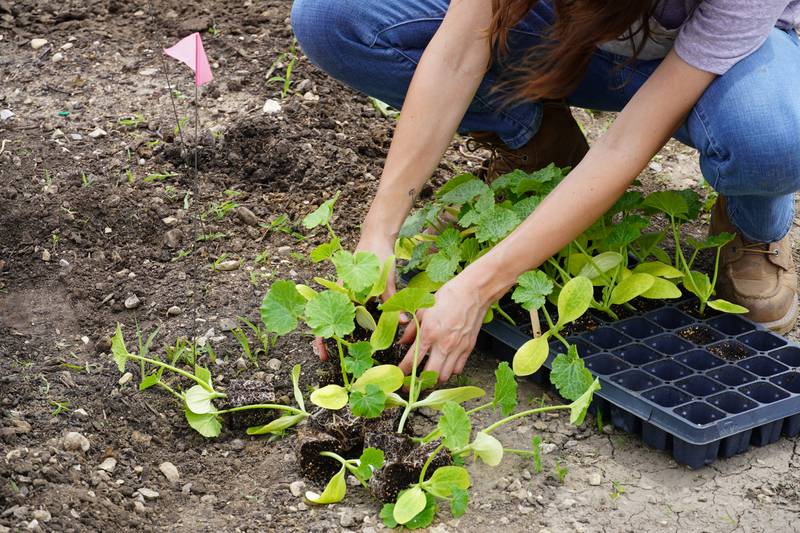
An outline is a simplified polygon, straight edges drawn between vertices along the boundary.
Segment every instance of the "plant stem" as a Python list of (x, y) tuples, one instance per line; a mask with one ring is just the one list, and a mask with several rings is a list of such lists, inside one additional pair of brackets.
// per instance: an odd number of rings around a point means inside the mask
[(571, 405), (558, 405), (554, 406), (550, 406), (532, 409), (520, 412), (500, 420), (489, 426), (482, 431), (487, 434), (500, 427), (519, 418), (536, 414), (558, 410), (570, 409)]
[(338, 337), (334, 337), (337, 344), (338, 353), (339, 357), (340, 365), (343, 378), (343, 382), (345, 387), (349, 387), (349, 381), (345, 367), (344, 356), (343, 352), (342, 341)]
[(334, 452), (326, 451), (321, 451), (320, 455), (334, 459), (342, 464), (344, 468), (345, 468), (358, 479), (358, 480), (364, 488), (368, 488), (367, 484), (361, 478), (353, 464), (354, 460), (349, 460), (345, 459), (339, 455)]
[(176, 373), (194, 381), (206, 390), (210, 392), (215, 392), (212, 386), (196, 376), (188, 372), (174, 366), (161, 361), (133, 354), (127, 354), (126, 357), (135, 360), (148, 363), (159, 366)]
[(503, 448), (503, 451), (509, 453), (526, 456), (535, 456), (537, 452), (530, 450), (513, 449), (509, 448)]
[(426, 473), (428, 468), (432, 461), (435, 457), (444, 447), (444, 443), (442, 443), (438, 446), (437, 446), (429, 456), (424, 464), (419, 477), (419, 482), (420, 484), (424, 482)]
[(183, 403), (183, 396), (174, 390), (173, 388), (166, 384), (160, 381), (157, 381), (156, 384), (157, 384), (168, 391), (172, 394), (179, 400)]
[(498, 302), (492, 306), (498, 314), (502, 316), (504, 318), (512, 325), (516, 325), (516, 322), (506, 313), (502, 310)]
[(270, 409), (286, 411), (298, 415), (302, 415), (309, 416), (307, 412), (301, 410), (296, 408), (279, 404), (253, 404), (249, 405), (241, 406), (219, 411), (215, 414), (221, 414), (256, 409)]
[(419, 353), (419, 346), (421, 335), (421, 327), (416, 313), (411, 313), (416, 327), (416, 337), (414, 345), (414, 352), (412, 364), (412, 370), (410, 378), (409, 399), (407, 404), (402, 414), (398, 427), (397, 433), (402, 433), (406, 422), (412, 408), (412, 406), (417, 399), (417, 395), (415, 395), (416, 380), (416, 376)]
[[(413, 438), (414, 442), (426, 443), (431, 441), (438, 437), (441, 433), (438, 428), (433, 430), (426, 435), (420, 438)], [(494, 402), (488, 402), (488, 403), (478, 406), (472, 409), (466, 411), (466, 415), (471, 415), (478, 412), (488, 408), (494, 406)]]
[(605, 272), (602, 271), (594, 260), (594, 258), (575, 240), (574, 243), (580, 252), (586, 256), (589, 262), (595, 269), (598, 273), (598, 276), (603, 278), (609, 285), (613, 285), (612, 281), (607, 277)]

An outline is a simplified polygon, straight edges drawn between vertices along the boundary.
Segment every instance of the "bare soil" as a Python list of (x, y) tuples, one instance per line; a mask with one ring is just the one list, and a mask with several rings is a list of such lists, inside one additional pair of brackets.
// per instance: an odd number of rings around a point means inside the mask
[[(112, 0), (0, 0), (0, 110), (9, 109), (15, 116), (0, 122), (0, 431), (0, 530), (89, 531), (373, 531), (381, 529), (378, 503), (354, 486), (343, 504), (317, 509), (290, 492), (291, 483), (301, 480), (294, 437), (270, 441), (227, 426), (218, 439), (205, 439), (188, 427), (175, 399), (157, 390), (137, 391), (138, 372), (125, 383), (108, 355), (110, 335), (119, 321), (132, 348), (138, 328), (146, 335), (160, 328), (150, 352), (161, 353), (178, 338), (207, 337), (216, 349), (216, 363), (204, 359), (223, 388), (235, 389), (242, 379), (275, 384), (277, 395), (293, 363), (303, 363), (302, 385), (317, 385), (329, 370), (312, 355), (309, 335), (298, 333), (282, 339), (257, 364), (245, 359), (228, 330), (239, 315), (257, 320), (259, 302), (273, 278), (308, 280), (324, 271), (304, 258), (326, 236), (301, 231), (299, 218), (341, 189), (335, 226), (350, 247), (379, 177), (394, 125), (361, 96), (331, 80), (300, 55), (285, 99), (278, 84), (265, 84), (271, 65), (292, 47), (288, 0), (200, 1), (129, 3)], [(496, 470), (471, 464), (474, 487), (470, 511), (457, 521), (444, 512), (431, 530), (480, 532), (501, 526), (508, 531), (796, 531), (800, 506), (797, 439), (787, 439), (692, 473), (631, 436), (589, 424), (575, 430), (562, 415), (533, 419), (496, 432), (508, 448), (529, 448), (532, 436), (541, 435), (546, 450), (542, 474), (527, 460), (512, 457)], [(215, 79), (200, 96), (199, 176), (185, 163), (159, 50), (192, 31), (202, 31)], [(694, 151), (670, 142), (641, 177), (646, 189), (700, 186)], [(175, 63), (168, 63), (179, 118), (191, 146), (194, 92), (189, 71)], [(481, 163), (457, 138), (434, 176), (433, 183)], [(490, 388), (496, 363), (489, 354), (475, 354), (462, 380)], [(577, 113), (592, 141), (608, 126), (614, 115)], [(90, 443), (86, 451), (66, 449), (66, 433), (79, 431)], [(525, 381), (519, 398), (535, 402), (548, 392)], [(176, 465), (180, 479), (170, 482), (158, 468), (166, 460)], [(219, 259), (239, 261), (233, 271), (210, 268)], [(278, 114), (261, 113), (267, 98), (281, 103)], [(570, 470), (563, 483), (556, 478), (556, 463)], [(29, 41), (43, 37), (49, 42), (34, 51)], [(497, 416), (484, 410), (478, 424)], [(285, 60), (271, 75), (285, 72)], [(703, 227), (688, 228), (697, 237)], [(306, 487), (321, 488), (308, 478)]]

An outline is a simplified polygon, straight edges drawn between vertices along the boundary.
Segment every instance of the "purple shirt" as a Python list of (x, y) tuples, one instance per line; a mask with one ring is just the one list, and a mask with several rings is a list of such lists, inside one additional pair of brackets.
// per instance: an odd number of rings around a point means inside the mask
[(674, 47), (677, 54), (689, 64), (699, 69), (721, 75), (742, 59), (748, 56), (763, 44), (774, 26), (786, 29), (800, 27), (800, 0), (765, 0), (761, 1), (745, 0), (662, 0), (656, 9), (655, 18), (665, 28), (679, 28)]

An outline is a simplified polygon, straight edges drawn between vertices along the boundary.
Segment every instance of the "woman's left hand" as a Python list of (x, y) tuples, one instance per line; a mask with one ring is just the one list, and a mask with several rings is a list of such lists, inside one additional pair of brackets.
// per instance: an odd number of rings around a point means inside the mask
[[(418, 369), (427, 355), (428, 360), (423, 370), (436, 371), (440, 383), (447, 381), (452, 375), (461, 373), (475, 345), (486, 312), (491, 303), (482, 302), (475, 285), (465, 273), (461, 273), (441, 287), (435, 295), (435, 306), (418, 311), (417, 316), (420, 323), (421, 333), (417, 338), (419, 348), (417, 365)], [(413, 344), (399, 366), (407, 374), (411, 373), (414, 357), (414, 346)], [(414, 341), (416, 334), (416, 324), (412, 321), (406, 329), (399, 343), (409, 344)]]

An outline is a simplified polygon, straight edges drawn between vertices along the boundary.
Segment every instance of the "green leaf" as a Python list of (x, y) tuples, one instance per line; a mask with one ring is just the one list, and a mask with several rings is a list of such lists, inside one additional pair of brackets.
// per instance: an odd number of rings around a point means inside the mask
[(316, 297), (305, 304), (305, 312), (306, 322), (315, 335), (326, 338), (337, 337), (342, 338), (355, 330), (355, 307), (346, 295), (328, 290), (320, 293)]
[(479, 196), (489, 189), (488, 185), (480, 179), (475, 178), (463, 181), (441, 196), (442, 203), (449, 204), (455, 206), (460, 206)]
[(219, 396), (215, 393), (210, 391), (198, 384), (193, 386), (183, 393), (185, 403), (187, 408), (192, 412), (198, 414), (203, 414), (215, 412), (215, 410), (211, 402), (215, 398)]
[(443, 283), (451, 279), (454, 275), (460, 264), (460, 254), (457, 250), (456, 255), (449, 255), (445, 252), (439, 251), (431, 257), (425, 272), (427, 272), (429, 279), (434, 282)]
[(295, 414), (293, 415), (284, 415), (266, 424), (259, 426), (252, 426), (247, 428), (246, 433), (249, 435), (259, 435), (266, 434), (281, 435), (288, 429), (298, 424), (306, 418), (306, 414)]
[(405, 528), (412, 530), (426, 528), (431, 525), (436, 514), (437, 509), (437, 505), (435, 497), (427, 493), (425, 494), (426, 500), (425, 508), (412, 519), (405, 524)]
[(422, 271), (417, 274), (408, 282), (407, 287), (410, 288), (420, 289), (426, 292), (432, 293), (439, 289), (443, 284), (443, 282), (433, 282), (426, 271)]
[(458, 488), (454, 488), (452, 491), (452, 498), (450, 501), (450, 507), (451, 513), (454, 518), (458, 518), (464, 515), (467, 509), (469, 500), (469, 495), (468, 491)]
[(518, 349), (514, 356), (512, 361), (513, 371), (516, 376), (527, 376), (533, 374), (540, 369), (546, 360), (549, 354), (549, 348), (548, 335), (546, 334), (527, 341)]
[(495, 371), (496, 382), (495, 384), (493, 405), (500, 407), (502, 416), (504, 417), (508, 416), (513, 412), (517, 405), (517, 384), (514, 373), (507, 362), (502, 362)]
[(217, 437), (221, 431), (221, 424), (216, 413), (215, 412), (199, 414), (191, 411), (186, 407), (184, 411), (187, 421), (191, 427), (203, 436), (208, 438), (213, 437)]
[(452, 451), (458, 450), (466, 446), (469, 442), (472, 426), (468, 415), (462, 406), (451, 401), (444, 404), (442, 410), (442, 414), (438, 421), (438, 428), (442, 435), (445, 447)]
[(605, 245), (610, 248), (618, 249), (626, 247), (638, 239), (641, 235), (641, 231), (649, 225), (649, 221), (642, 217), (634, 215), (628, 215), (612, 227), (605, 240)]
[(662, 212), (673, 217), (678, 217), (689, 213), (689, 207), (686, 200), (682, 195), (675, 191), (658, 191), (650, 194), (646, 197), (642, 205)]
[(377, 386), (373, 384), (366, 385), (364, 393), (356, 390), (352, 391), (350, 395), (349, 402), (352, 411), (355, 416), (363, 417), (368, 419), (378, 417), (383, 412), (386, 399), (386, 394)]
[(426, 222), (428, 215), (433, 208), (433, 204), (428, 204), (428, 205), (408, 216), (404, 222), (398, 234), (398, 238), (410, 238), (422, 232)]
[[(335, 282), (319, 277), (313, 277), (314, 281), (326, 288), (334, 292), (337, 292), (346, 295), (349, 299), (350, 292), (346, 288), (339, 284)], [(313, 298), (306, 297), (307, 302), (308, 301)]]
[(617, 213), (621, 212), (625, 213), (630, 212), (638, 208), (642, 201), (643, 197), (641, 193), (637, 191), (626, 191), (608, 212), (610, 213)]
[(617, 267), (623, 260), (622, 255), (617, 252), (607, 251), (593, 257), (590, 262), (587, 257), (585, 265), (577, 272), (577, 276), (582, 276), (591, 279), (596, 278)]
[(468, 490), (471, 485), (471, 479), (469, 473), (464, 467), (458, 466), (443, 466), (436, 469), (428, 480), (423, 483), (424, 489), (439, 498), (451, 498), (454, 489)]
[(559, 354), (554, 360), (552, 364), (550, 379), (563, 397), (569, 400), (575, 400), (581, 396), (592, 384), (593, 378), (588, 369), (586, 369), (583, 361), (579, 356), (575, 345), (570, 345), (566, 354)]
[(735, 304), (726, 300), (722, 299), (715, 300), (707, 301), (707, 305), (713, 309), (726, 313), (737, 314), (744, 314), (749, 312), (749, 310), (741, 305)]
[(396, 528), (399, 524), (394, 518), (394, 514), (395, 503), (388, 503), (383, 505), (379, 514), (380, 517), (387, 528)]
[(651, 299), (672, 299), (679, 298), (682, 294), (682, 293), (675, 283), (661, 278), (655, 277), (652, 287), (640, 295), (641, 297)]
[(394, 520), (399, 524), (405, 524), (411, 520), (425, 509), (427, 502), (425, 494), (420, 487), (415, 486), (401, 492), (395, 505), (393, 512)]
[(724, 232), (719, 234), (708, 236), (705, 240), (700, 241), (691, 237), (686, 237), (685, 242), (697, 250), (701, 250), (721, 247), (730, 242), (735, 238), (735, 234)]
[(523, 199), (513, 205), (511, 209), (516, 213), (518, 217), (522, 220), (526, 219), (538, 206), (541, 202), (542, 198), (538, 196), (530, 196)]
[(425, 290), (407, 287), (397, 292), (380, 306), (382, 311), (403, 311), (414, 314), (418, 309), (432, 307), (435, 302), (434, 296)]
[(357, 468), (358, 477), (365, 482), (370, 479), (374, 471), (378, 470), (383, 466), (384, 460), (384, 451), (370, 447), (366, 447), (359, 458), (359, 464)]
[(440, 199), (445, 194), (452, 190), (463, 183), (478, 179), (476, 176), (470, 173), (461, 173), (449, 179), (438, 189), (434, 193), (435, 198)]
[(267, 330), (280, 335), (284, 335), (294, 330), (298, 324), (298, 318), (302, 315), (306, 300), (298, 291), (294, 282), (281, 280), (273, 283), (263, 300), (260, 309), (261, 318)]
[[(438, 372), (427, 370), (420, 373), (416, 381), (416, 387), (421, 391), (433, 388), (438, 384)], [(404, 380), (404, 387), (410, 388), (411, 376), (406, 376)]]
[(469, 400), (485, 396), (485, 391), (475, 386), (465, 386), (456, 388), (435, 390), (425, 398), (414, 403), (414, 407), (427, 407), (437, 410), (441, 409), (448, 402), (462, 403)]
[(643, 273), (636, 273), (629, 276), (619, 283), (612, 291), (610, 300), (612, 304), (619, 305), (630, 301), (648, 291), (655, 284), (655, 279), (652, 275)]
[(684, 277), (683, 282), (684, 287), (690, 292), (698, 297), (702, 301), (707, 300), (711, 295), (713, 291), (710, 280), (707, 274), (696, 271), (690, 271), (690, 273)]
[(346, 494), (346, 486), (345, 475), (346, 469), (343, 465), (338, 473), (333, 476), (326, 486), (321, 495), (311, 491), (306, 491), (305, 495), (305, 499), (311, 503), (318, 504), (327, 504), (336, 503), (342, 501)]
[(379, 365), (366, 370), (351, 386), (351, 390), (365, 392), (368, 385), (375, 385), (382, 391), (387, 394), (395, 391), (402, 387), (405, 375), (399, 367), (392, 365)]
[(373, 366), (375, 362), (372, 357), (373, 350), (371, 344), (365, 341), (361, 341), (356, 343), (351, 344), (347, 347), (348, 357), (344, 357), (345, 370), (356, 378), (360, 377), (369, 369)]
[(119, 371), (124, 373), (126, 363), (128, 359), (129, 353), (126, 348), (120, 324), (118, 322), (117, 324), (115, 333), (112, 339), (111, 350), (113, 357)]
[(394, 342), (399, 322), (400, 311), (383, 311), (380, 316), (376, 328), (372, 333), (369, 342), (374, 352), (384, 350), (390, 347)]
[(503, 447), (501, 442), (494, 437), (480, 430), (476, 435), (474, 440), (470, 445), (474, 452), (483, 462), (489, 466), (498, 466), (502, 460), (503, 454)]
[(330, 259), (333, 255), (335, 253), (342, 249), (340, 239), (334, 238), (330, 241), (319, 245), (312, 250), (310, 254), (310, 258), (314, 263), (318, 263)]
[(205, 368), (200, 365), (195, 364), (194, 369), (194, 375), (202, 381), (210, 386), (212, 385), (212, 378), (210, 372)]
[(340, 191), (337, 191), (334, 197), (324, 202), (314, 211), (305, 216), (302, 222), (303, 226), (308, 229), (312, 229), (320, 225), (328, 225), (333, 213), (333, 207), (340, 195)]
[(565, 284), (559, 294), (557, 306), (558, 310), (558, 321), (556, 325), (557, 329), (568, 323), (578, 319), (587, 311), (593, 298), (593, 285), (589, 278), (580, 276), (573, 278)]
[(460, 249), (460, 255), (464, 264), (469, 264), (475, 261), (480, 256), (482, 251), (478, 242), (474, 237), (466, 238), (461, 244)]
[(492, 243), (500, 241), (515, 229), (521, 221), (518, 215), (511, 209), (496, 205), (491, 209), (481, 214), (477, 224), (475, 238), (482, 243), (488, 242)]
[(553, 281), (541, 270), (524, 272), (517, 280), (517, 286), (512, 295), (513, 301), (519, 304), (525, 309), (529, 311), (541, 308), (545, 303), (547, 296), (552, 293), (554, 286)]
[(687, 205), (687, 213), (683, 218), (686, 220), (696, 220), (698, 217), (703, 206), (698, 193), (690, 189), (685, 189), (677, 192), (685, 201)]
[(368, 331), (374, 331), (377, 326), (373, 317), (369, 311), (362, 305), (358, 305), (355, 309), (355, 318), (357, 323), (364, 329)]
[(656, 262), (652, 262), (640, 263), (633, 269), (632, 273), (645, 273), (653, 276), (670, 279), (682, 277), (684, 273), (670, 265), (658, 261)]
[(594, 392), (600, 389), (601, 387), (598, 379), (595, 379), (578, 398), (574, 400), (572, 404), (570, 404), (570, 423), (577, 426), (581, 425), (585, 419), (586, 413), (591, 403)]
[(408, 402), (396, 393), (391, 393), (386, 395), (387, 399), (386, 400), (385, 407), (401, 407), (405, 408), (408, 404)]
[(459, 231), (455, 228), (449, 227), (437, 236), (435, 241), (435, 245), (438, 251), (443, 252), (449, 255), (456, 255), (460, 253), (461, 236)]
[(295, 364), (292, 369), (291, 375), (291, 379), (293, 388), (293, 392), (295, 400), (301, 410), (305, 411), (304, 401), (302, 392), (299, 386), (299, 380), (301, 372), (301, 364)]
[(395, 263), (395, 256), (393, 255), (387, 257), (382, 265), (380, 275), (373, 285), (368, 294), (368, 298), (372, 298), (380, 296), (385, 292), (390, 274), (393, 274)]
[(160, 377), (159, 373), (156, 373), (145, 376), (142, 380), (139, 385), (139, 391), (145, 390), (153, 386), (160, 381)]
[(355, 292), (360, 292), (373, 286), (379, 278), (381, 274), (381, 262), (375, 254), (365, 251), (359, 251), (354, 254), (344, 250), (340, 250), (332, 256), (332, 261), (335, 266), (338, 278), (349, 288)]
[(331, 384), (318, 389), (311, 393), (310, 400), (317, 406), (330, 410), (338, 410), (344, 407), (348, 402), (348, 398), (347, 389), (338, 385)]

